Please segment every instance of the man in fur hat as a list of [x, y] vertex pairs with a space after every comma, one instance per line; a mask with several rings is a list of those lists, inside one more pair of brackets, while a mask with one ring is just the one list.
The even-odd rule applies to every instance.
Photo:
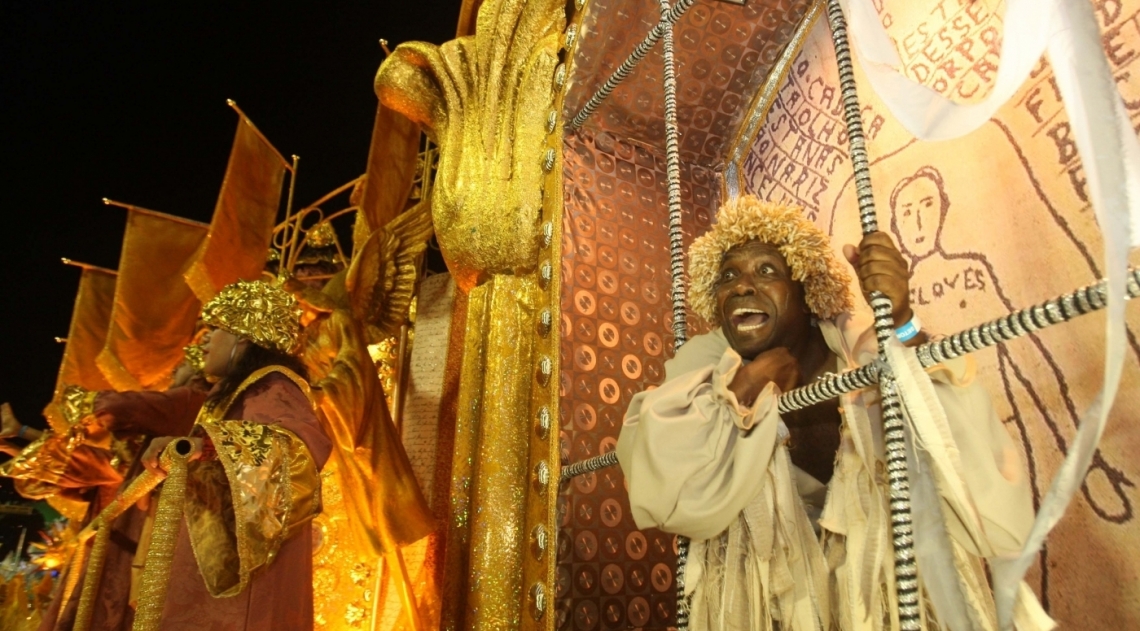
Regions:
[[[639, 528], [657, 528], [692, 538], [684, 585], [691, 598], [690, 629], [874, 630], [899, 628], [891, 543], [892, 529], [877, 386], [792, 413], [778, 413], [777, 395], [823, 376], [876, 361], [878, 350], [869, 313], [855, 312], [846, 269], [833, 255], [828, 237], [805, 218], [801, 210], [742, 197], [724, 205], [712, 230], [694, 242], [689, 253], [690, 305], [717, 329], [693, 338], [666, 364], [666, 383], [631, 400], [616, 452], [628, 480], [632, 513]], [[879, 231], [844, 249], [865, 295], [877, 290], [891, 298], [898, 339], [890, 352], [908, 371], [898, 379], [908, 406], [909, 436], [938, 436], [937, 441], [922, 441], [911, 472], [912, 506], [920, 582], [923, 628], [997, 629], [984, 560], [1018, 552], [1034, 520], [1028, 478], [1013, 442], [993, 412], [987, 393], [973, 381], [973, 361], [964, 357], [923, 371], [908, 346], [925, 341], [909, 303], [907, 266], [890, 238]], [[1018, 610], [1019, 629], [1051, 628], [1051, 623], [1023, 583]]]

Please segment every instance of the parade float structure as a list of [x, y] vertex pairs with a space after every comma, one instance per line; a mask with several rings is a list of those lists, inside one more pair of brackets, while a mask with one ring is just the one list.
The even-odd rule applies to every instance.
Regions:
[[[1025, 4], [972, 1], [847, 3], [857, 54], [853, 62], [840, 3], [817, 0], [679, 0], [662, 3], [615, 0], [466, 0], [455, 39], [442, 45], [403, 43], [380, 66], [375, 85], [379, 102], [366, 174], [296, 212], [273, 230], [286, 172], [296, 172], [242, 115], [227, 181], [254, 184], [224, 188], [214, 222], [181, 273], [198, 301], [233, 278], [258, 274], [272, 236], [294, 257], [314, 226], [352, 216], [356, 247], [410, 209], [428, 207], [448, 273], [422, 278], [408, 288], [411, 312], [370, 342], [397, 430], [438, 528], [393, 558], [377, 558], [353, 540], [335, 465], [324, 473], [326, 511], [317, 521], [314, 566], [317, 629], [683, 629], [683, 539], [634, 527], [613, 449], [631, 396], [660, 382], [675, 346], [708, 327], [684, 307], [683, 249], [714, 222], [719, 202], [746, 193], [798, 205], [840, 245], [876, 227], [891, 233], [912, 266], [912, 302], [930, 331], [955, 335], [918, 351], [924, 364], [969, 352], [1029, 467], [1035, 504], [1064, 507], [1065, 494], [1048, 490], [1058, 470], [1076, 497], [1041, 551], [1030, 550], [1029, 583], [1062, 625], [1125, 629], [1140, 621], [1137, 570], [1128, 552], [1139, 543], [1134, 512], [1136, 465], [1128, 456], [1140, 443], [1134, 411], [1140, 395], [1140, 314], [1122, 311], [1121, 300], [1140, 289], [1120, 264], [1130, 237], [1126, 211], [1139, 205], [1122, 190], [1135, 171], [1113, 172], [1112, 161], [1134, 169], [1131, 134], [1140, 119], [1140, 84], [1132, 76], [1140, 47], [1140, 2], [1104, 2], [1065, 13], [1049, 2], [1037, 27], [1055, 36], [1057, 20], [1078, 18], [1068, 51], [1091, 63], [1087, 75], [1116, 85], [1084, 85], [1130, 133], [1088, 167], [1090, 131], [1073, 107], [1072, 70], [1052, 44], [1046, 61], [1006, 19]], [[968, 134], [926, 130], [886, 91], [891, 73], [961, 105], [1001, 100]], [[786, 410], [891, 379], [886, 360], [783, 397]], [[1121, 369], [1119, 392], [1106, 431], [1090, 405], [1113, 392]], [[869, 54], [877, 28], [896, 52], [893, 60]], [[99, 355], [103, 379], [144, 373], [118, 370]], [[1109, 345], [1097, 316], [1068, 321], [1107, 306]], [[1030, 67], [1016, 80], [1000, 78], [1006, 63]], [[891, 504], [896, 525], [906, 523], [904, 494]], [[906, 468], [892, 465], [890, 479], [905, 493]], [[892, 581], [913, 579], [914, 565], [901, 562]], [[898, 628], [913, 628], [914, 613], [899, 607]], [[252, 214], [231, 197], [244, 189]], [[905, 562], [906, 536], [895, 542]]]
[[[439, 46], [411, 42], [398, 46], [376, 75], [379, 104], [417, 123], [440, 151], [431, 201], [437, 238], [457, 285], [448, 367], [456, 381], [448, 522], [442, 559], [440, 628], [683, 628], [676, 606], [683, 540], [634, 528], [612, 451], [631, 395], [660, 382], [673, 347], [704, 326], [684, 309], [683, 247], [712, 223], [719, 201], [745, 193], [798, 204], [841, 245], [876, 227], [890, 232], [913, 267], [913, 302], [933, 332], [961, 334], [919, 352], [925, 363], [976, 350], [983, 379], [1030, 467], [1035, 504], [1047, 506], [1034, 537], [1040, 542], [1079, 485], [1080, 492], [1045, 548], [1026, 551], [1030, 581], [1057, 619], [1125, 626], [1139, 615], [1133, 594], [1109, 610], [1089, 605], [1117, 579], [1135, 576], [1135, 568], [1120, 560], [1134, 539], [1134, 472], [1125, 453], [1137, 440], [1131, 417], [1137, 382], [1136, 314], [1123, 312], [1126, 255], [1135, 200], [1134, 103], [1140, 87], [1131, 77], [1137, 8], [1121, 3], [1062, 9], [1054, 2], [1029, 19], [1023, 4], [1009, 3], [1016, 24], [1032, 23], [1034, 32], [1003, 25], [1003, 7], [983, 2], [851, 4], [855, 49], [873, 60], [873, 78], [852, 57], [840, 3], [782, 1], [572, 2], [464, 2], [457, 39]], [[891, 74], [920, 87], [932, 113], [940, 106], [927, 93], [989, 112], [953, 129], [931, 129], [887, 91]], [[784, 398], [788, 407], [889, 381], [889, 366], [883, 364]], [[895, 525], [908, 522], [902, 433], [887, 427]], [[918, 625], [913, 563], [899, 562], [892, 581], [904, 586], [897, 625]], [[1109, 109], [1100, 130], [1080, 118], [1092, 100]], [[1108, 326], [1091, 319], [1043, 329], [1108, 304]], [[1095, 448], [1102, 425], [1122, 371], [1120, 393], [1102, 446]], [[908, 559], [908, 537], [896, 530], [896, 558]], [[896, 49], [892, 68], [883, 61], [882, 39]], [[1105, 276], [1109, 283], [1068, 294]], [[1074, 80], [1075, 59], [1090, 69]]]

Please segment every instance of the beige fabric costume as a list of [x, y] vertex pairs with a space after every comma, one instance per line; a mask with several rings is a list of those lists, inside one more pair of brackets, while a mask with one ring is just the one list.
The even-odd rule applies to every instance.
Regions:
[[[667, 364], [664, 385], [633, 397], [616, 450], [628, 482], [632, 514], [639, 528], [655, 527], [692, 538], [685, 587], [691, 598], [690, 629], [876, 630], [897, 628], [889, 504], [877, 388], [842, 396], [843, 422], [834, 475], [827, 487], [790, 463], [786, 444], [787, 430], [777, 413], [777, 387], [770, 383], [750, 409], [740, 405], [728, 385], [743, 362], [719, 330], [689, 340]], [[929, 605], [923, 612], [926, 628], [996, 629], [995, 616], [982, 559], [1017, 553], [1034, 519], [1028, 479], [1012, 440], [994, 414], [986, 391], [973, 383], [973, 362], [962, 358], [930, 370], [928, 379], [911, 352], [896, 343], [891, 356], [910, 415], [908, 436], [915, 436], [920, 448], [910, 459], [913, 516], [923, 601]], [[877, 355], [870, 317], [845, 314], [819, 325], [841, 371], [874, 361]], [[1019, 629], [1047, 629], [1053, 626], [1023, 583], [1017, 620]]]

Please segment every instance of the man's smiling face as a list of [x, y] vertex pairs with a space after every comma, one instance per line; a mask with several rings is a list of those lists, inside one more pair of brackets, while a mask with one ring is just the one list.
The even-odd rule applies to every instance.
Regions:
[[746, 359], [753, 359], [759, 354], [772, 348], [783, 347], [793, 348], [806, 337], [810, 328], [810, 312], [805, 301], [802, 283], [792, 279], [790, 267], [776, 246], [756, 240], [730, 249], [724, 256], [714, 287], [716, 306], [725, 336], [733, 349]]

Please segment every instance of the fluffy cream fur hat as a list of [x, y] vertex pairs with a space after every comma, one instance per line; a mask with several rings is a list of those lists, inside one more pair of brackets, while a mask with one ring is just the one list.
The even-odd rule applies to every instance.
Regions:
[[845, 266], [833, 254], [828, 236], [806, 218], [801, 208], [765, 202], [749, 194], [725, 203], [718, 212], [717, 219], [711, 230], [694, 241], [690, 247], [688, 260], [690, 279], [689, 300], [693, 311], [715, 325], [721, 324], [715, 306], [714, 289], [724, 255], [732, 248], [754, 240], [776, 245], [791, 269], [793, 279], [803, 284], [807, 306], [817, 318], [830, 319], [853, 308], [849, 289], [850, 277]]

